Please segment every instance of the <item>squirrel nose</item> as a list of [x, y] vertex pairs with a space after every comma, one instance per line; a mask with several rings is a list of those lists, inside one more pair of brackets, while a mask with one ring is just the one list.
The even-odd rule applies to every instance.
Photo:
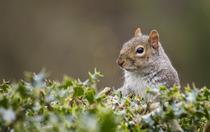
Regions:
[[125, 62], [123, 59], [117, 59], [117, 61], [116, 61], [118, 65], [122, 67]]

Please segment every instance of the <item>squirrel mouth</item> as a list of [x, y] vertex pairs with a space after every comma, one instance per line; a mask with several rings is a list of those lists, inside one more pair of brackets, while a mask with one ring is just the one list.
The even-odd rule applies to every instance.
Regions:
[[136, 71], [136, 68], [122, 68], [125, 70], [131, 72]]

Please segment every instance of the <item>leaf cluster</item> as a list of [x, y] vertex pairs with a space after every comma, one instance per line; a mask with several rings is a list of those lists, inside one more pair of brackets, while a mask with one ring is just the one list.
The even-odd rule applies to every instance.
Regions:
[[148, 90], [148, 94], [155, 95], [159, 95], [157, 102], [159, 103], [157, 112], [156, 110], [152, 115], [150, 109], [151, 103], [142, 97], [130, 95], [122, 98], [121, 92], [107, 87], [99, 93], [97, 91], [97, 84], [99, 77], [102, 77], [101, 73], [96, 70], [92, 73], [89, 73], [89, 78], [85, 81], [81, 81], [65, 76], [62, 82], [47, 79], [47, 75], [44, 71], [37, 74], [27, 73], [25, 80], [20, 80], [19, 82], [11, 83], [7, 81], [3, 81], [0, 85], [0, 131], [28, 131], [32, 132], [43, 131], [80, 131], [94, 132], [121, 131], [173, 131], [169, 121], [177, 120], [181, 127], [185, 131], [202, 131], [204, 126], [210, 119], [210, 90], [206, 87], [199, 89], [186, 87], [184, 92], [180, 92], [179, 88], [175, 86], [170, 90], [165, 87], [160, 87], [157, 91]]

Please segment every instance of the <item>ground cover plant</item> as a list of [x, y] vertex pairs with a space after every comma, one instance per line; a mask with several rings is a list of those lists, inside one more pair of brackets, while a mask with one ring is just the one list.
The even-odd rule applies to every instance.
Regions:
[[152, 105], [150, 101], [138, 96], [130, 95], [126, 97], [122, 97], [121, 92], [108, 87], [101, 91], [97, 91], [97, 83], [102, 76], [101, 73], [95, 70], [94, 73], [89, 73], [89, 77], [86, 81], [82, 81], [65, 76], [61, 82], [48, 79], [46, 72], [41, 72], [37, 74], [27, 73], [25, 79], [15, 82], [3, 81], [0, 86], [0, 131], [28, 131], [32, 132], [43, 131], [62, 131], [60, 132], [71, 131], [108, 132], [117, 131], [173, 131], [172, 121], [176, 120], [179, 124], [183, 131], [203, 131], [205, 127], [209, 127], [210, 115], [210, 90], [206, 87], [199, 89], [195, 87], [190, 88], [189, 86], [184, 88], [183, 92], [180, 92], [179, 88], [174, 86], [170, 90], [163, 86], [155, 90], [148, 89], [148, 94], [154, 95], [159, 95], [158, 103], [159, 107], [155, 110], [152, 110]]

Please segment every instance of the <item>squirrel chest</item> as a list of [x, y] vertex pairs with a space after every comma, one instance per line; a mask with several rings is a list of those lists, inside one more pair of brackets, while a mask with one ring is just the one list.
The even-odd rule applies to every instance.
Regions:
[[123, 88], [124, 89], [124, 93], [122, 94], [134, 93], [141, 96], [145, 96], [146, 89], [149, 87], [150, 88], [155, 89], [159, 87], [160, 86], [167, 85], [163, 82], [158, 82], [163, 79], [162, 78], [158, 76], [154, 76], [158, 73], [156, 72], [154, 72], [148, 75], [146, 75], [142, 76], [142, 75], [130, 72], [125, 71], [125, 76], [124, 74], [125, 78]]

